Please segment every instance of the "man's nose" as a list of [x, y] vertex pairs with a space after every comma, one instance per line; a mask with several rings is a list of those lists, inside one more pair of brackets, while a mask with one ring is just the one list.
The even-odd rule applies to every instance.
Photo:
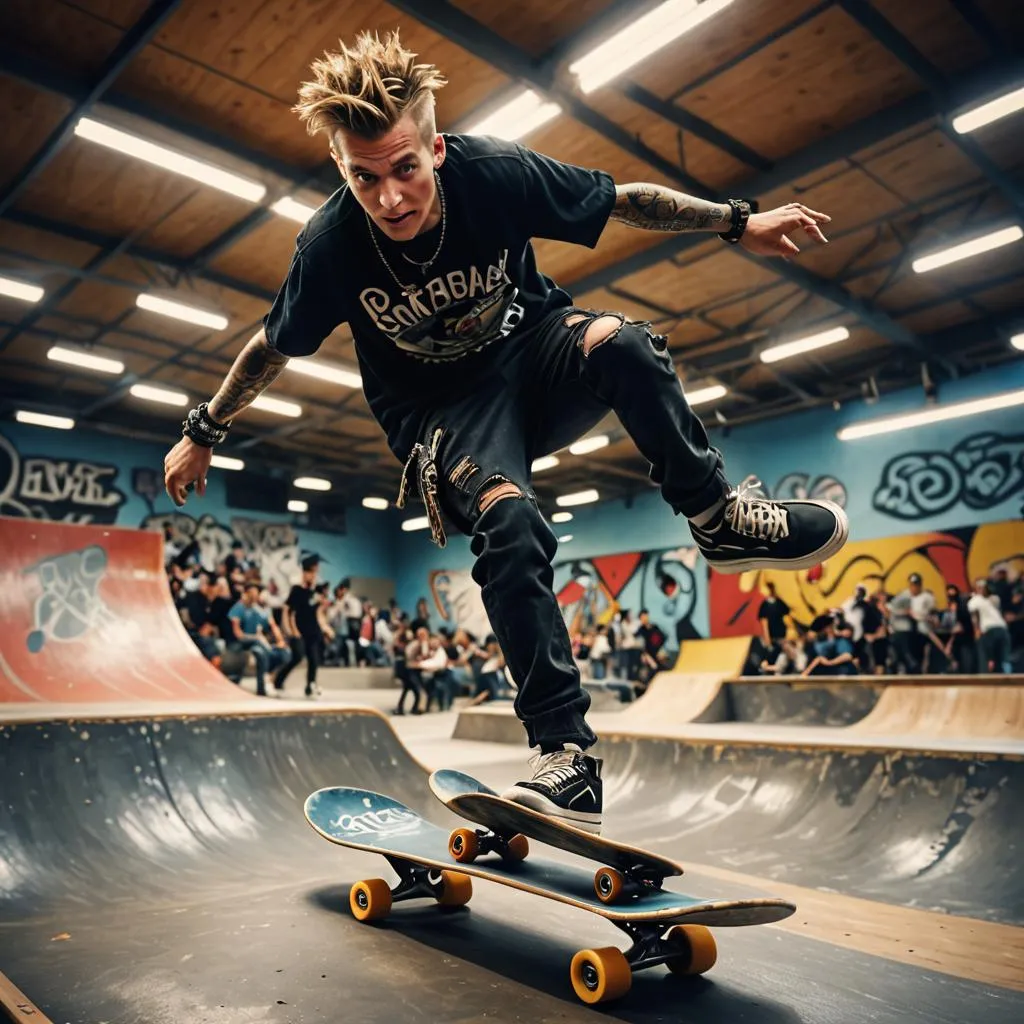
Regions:
[[401, 192], [398, 188], [389, 188], [385, 187], [380, 190], [379, 201], [382, 207], [386, 210], [391, 210], [397, 208], [401, 203], [403, 198]]

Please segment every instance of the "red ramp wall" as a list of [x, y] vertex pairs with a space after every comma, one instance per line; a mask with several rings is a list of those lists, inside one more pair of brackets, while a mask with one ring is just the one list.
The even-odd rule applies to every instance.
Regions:
[[203, 658], [184, 630], [170, 595], [162, 563], [162, 539], [153, 532], [0, 517], [0, 701], [50, 701], [71, 702], [250, 698]]

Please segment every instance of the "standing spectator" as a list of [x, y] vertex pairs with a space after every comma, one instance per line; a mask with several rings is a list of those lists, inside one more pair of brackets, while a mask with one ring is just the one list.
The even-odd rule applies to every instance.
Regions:
[[[249, 652], [254, 661], [258, 696], [266, 696], [265, 675], [280, 666], [289, 656], [288, 647], [277, 625], [270, 614], [258, 604], [260, 583], [251, 582], [245, 586], [242, 598], [230, 609], [229, 619], [233, 626], [234, 640], [230, 646], [234, 649]], [[274, 641], [272, 646], [268, 633], [272, 636]]]
[[854, 594], [841, 604], [841, 610], [851, 630], [851, 638], [854, 648], [854, 653], [861, 671], [865, 672], [869, 664], [868, 651], [868, 643], [865, 638], [865, 618], [869, 617], [873, 623], [876, 615], [870, 615], [869, 610], [870, 603], [867, 596], [867, 589], [865, 585], [861, 584], [856, 586]]
[[975, 636], [978, 642], [980, 657], [979, 671], [1000, 674], [1010, 672], [1010, 637], [1008, 627], [999, 607], [999, 598], [990, 594], [988, 580], [978, 579], [975, 585], [975, 592], [968, 602], [968, 609], [972, 616]]
[[620, 674], [629, 681], [635, 681], [638, 677], [643, 646], [643, 642], [637, 635], [639, 624], [633, 620], [631, 609], [623, 609], [621, 619], [620, 670]]
[[344, 622], [344, 631], [338, 628], [338, 634], [342, 639], [339, 650], [345, 665], [350, 666], [354, 660], [357, 665], [366, 663], [367, 659], [360, 649], [359, 640], [363, 617], [363, 602], [351, 591], [351, 579], [345, 576], [335, 589], [335, 600], [338, 608], [339, 624]]
[[590, 651], [590, 664], [593, 680], [604, 680], [608, 674], [608, 663], [612, 656], [613, 651], [609, 636], [609, 629], [607, 625], [602, 625], [597, 628]]
[[863, 621], [864, 638], [869, 650], [873, 674], [881, 675], [886, 673], [890, 646], [889, 605], [882, 585], [873, 593], [864, 608]]
[[374, 625], [374, 642], [380, 654], [379, 664], [392, 665], [394, 661], [395, 633], [392, 628], [390, 611], [382, 608], [377, 615]]
[[913, 635], [913, 653], [919, 671], [923, 670], [925, 654], [932, 627], [932, 618], [936, 605], [934, 594], [923, 587], [921, 576], [915, 573], [908, 578], [908, 588], [910, 595], [910, 615], [915, 627]]
[[425, 628], [430, 632], [430, 616], [428, 603], [426, 598], [422, 597], [417, 601], [415, 615], [410, 625], [414, 632], [421, 628]]
[[790, 615], [790, 609], [786, 602], [777, 596], [775, 583], [768, 581], [766, 585], [767, 594], [759, 607], [758, 616], [762, 629], [761, 638], [766, 651], [781, 645], [781, 641], [786, 637], [787, 629], [786, 617]]
[[413, 714], [421, 714], [420, 699], [423, 692], [418, 678], [414, 679], [407, 665], [407, 654], [409, 647], [416, 643], [413, 632], [408, 627], [400, 626], [396, 633], [395, 640], [395, 662], [394, 666], [395, 676], [402, 684], [402, 689], [394, 715], [405, 715], [405, 703], [408, 696], [412, 695], [413, 700], [412, 709]]
[[1002, 614], [1007, 624], [1010, 636], [1011, 656], [1011, 667], [1016, 671], [1024, 671], [1024, 667], [1021, 663], [1024, 658], [1024, 576], [1018, 576], [1012, 588], [1009, 603], [1002, 608]]
[[974, 624], [971, 613], [968, 608], [969, 595], [964, 595], [956, 585], [951, 584], [946, 587], [947, 608], [945, 613], [940, 619], [940, 629], [946, 638], [944, 652], [950, 664], [950, 670], [962, 674], [970, 675], [976, 672], [976, 654], [974, 636]]
[[913, 598], [921, 593], [921, 577], [913, 573], [908, 579], [908, 587], [896, 595], [889, 604], [891, 620], [893, 651], [896, 671], [902, 674], [919, 674], [921, 670], [925, 639], [924, 635], [918, 631], [918, 623], [915, 617]]
[[274, 681], [275, 690], [282, 691], [289, 673], [305, 659], [307, 664], [305, 695], [309, 697], [318, 697], [317, 671], [322, 655], [323, 633], [321, 597], [316, 587], [320, 558], [314, 554], [303, 557], [301, 582], [293, 585], [286, 601], [283, 613], [285, 624], [284, 632], [288, 639], [291, 650], [291, 658], [278, 672]]
[[993, 572], [988, 580], [988, 592], [990, 596], [997, 598], [1000, 611], [1004, 613], [1010, 606], [1014, 588], [1013, 583], [1009, 578], [1007, 566], [1000, 566]]

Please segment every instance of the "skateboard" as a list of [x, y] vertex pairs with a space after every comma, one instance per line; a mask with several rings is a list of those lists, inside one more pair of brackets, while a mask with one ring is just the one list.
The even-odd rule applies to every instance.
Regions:
[[611, 904], [626, 900], [645, 889], [660, 890], [665, 877], [683, 875], [683, 868], [677, 863], [644, 850], [596, 835], [503, 798], [473, 777], [458, 771], [442, 769], [432, 773], [428, 780], [431, 790], [448, 808], [461, 817], [484, 826], [485, 830], [457, 829], [451, 833], [449, 849], [455, 860], [461, 863], [473, 862], [480, 854], [497, 853], [506, 861], [524, 859], [528, 853], [528, 838], [602, 864], [593, 877], [594, 893], [603, 903]]
[[338, 787], [318, 790], [305, 800], [305, 818], [322, 837], [337, 845], [382, 855], [399, 877], [395, 886], [380, 878], [358, 881], [350, 888], [349, 903], [353, 916], [362, 923], [384, 919], [397, 902], [419, 898], [433, 899], [446, 908], [464, 906], [472, 897], [472, 877], [480, 878], [595, 913], [618, 926], [633, 942], [625, 952], [616, 947], [581, 950], [572, 958], [569, 980], [581, 1001], [593, 1005], [626, 995], [634, 972], [664, 963], [676, 975], [699, 975], [712, 968], [717, 958], [717, 946], [708, 926], [741, 926], [773, 923], [791, 915], [796, 907], [781, 899], [704, 900], [660, 889], [639, 890], [625, 906], [610, 906], [596, 898], [590, 871], [537, 858], [461, 864], [449, 853], [449, 832], [389, 796], [361, 789]]

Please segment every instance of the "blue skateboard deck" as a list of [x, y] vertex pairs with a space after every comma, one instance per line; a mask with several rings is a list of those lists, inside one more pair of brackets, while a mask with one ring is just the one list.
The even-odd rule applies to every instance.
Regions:
[[[675, 862], [642, 849], [588, 832], [501, 797], [480, 781], [460, 771], [441, 769], [432, 773], [428, 780], [432, 793], [453, 812], [470, 821], [484, 826], [490, 832], [478, 835], [476, 840], [453, 833], [451, 841], [457, 844], [459, 838], [476, 845], [481, 853], [502, 852], [504, 843], [517, 834], [613, 868], [627, 880], [658, 888], [666, 877], [683, 875], [683, 867]], [[460, 862], [475, 859], [472, 849], [465, 858], [462, 850], [452, 850]]]
[[439, 903], [455, 906], [467, 903], [472, 893], [470, 877], [480, 878], [596, 913], [626, 931], [634, 943], [625, 953], [614, 947], [578, 952], [569, 972], [574, 990], [585, 1003], [598, 1003], [626, 994], [634, 971], [663, 963], [676, 974], [698, 974], [710, 969], [717, 955], [714, 940], [706, 926], [741, 926], [773, 923], [791, 915], [796, 907], [782, 899], [705, 900], [661, 889], [640, 890], [618, 906], [608, 906], [595, 896], [592, 873], [578, 867], [535, 858], [526, 861], [460, 864], [449, 853], [449, 833], [391, 797], [362, 789], [340, 787], [317, 790], [306, 799], [304, 809], [308, 823], [330, 843], [384, 856], [400, 878], [393, 888], [380, 878], [355, 883], [350, 893], [350, 907], [358, 920], [369, 921], [385, 917], [394, 902], [416, 898], [435, 898]]

